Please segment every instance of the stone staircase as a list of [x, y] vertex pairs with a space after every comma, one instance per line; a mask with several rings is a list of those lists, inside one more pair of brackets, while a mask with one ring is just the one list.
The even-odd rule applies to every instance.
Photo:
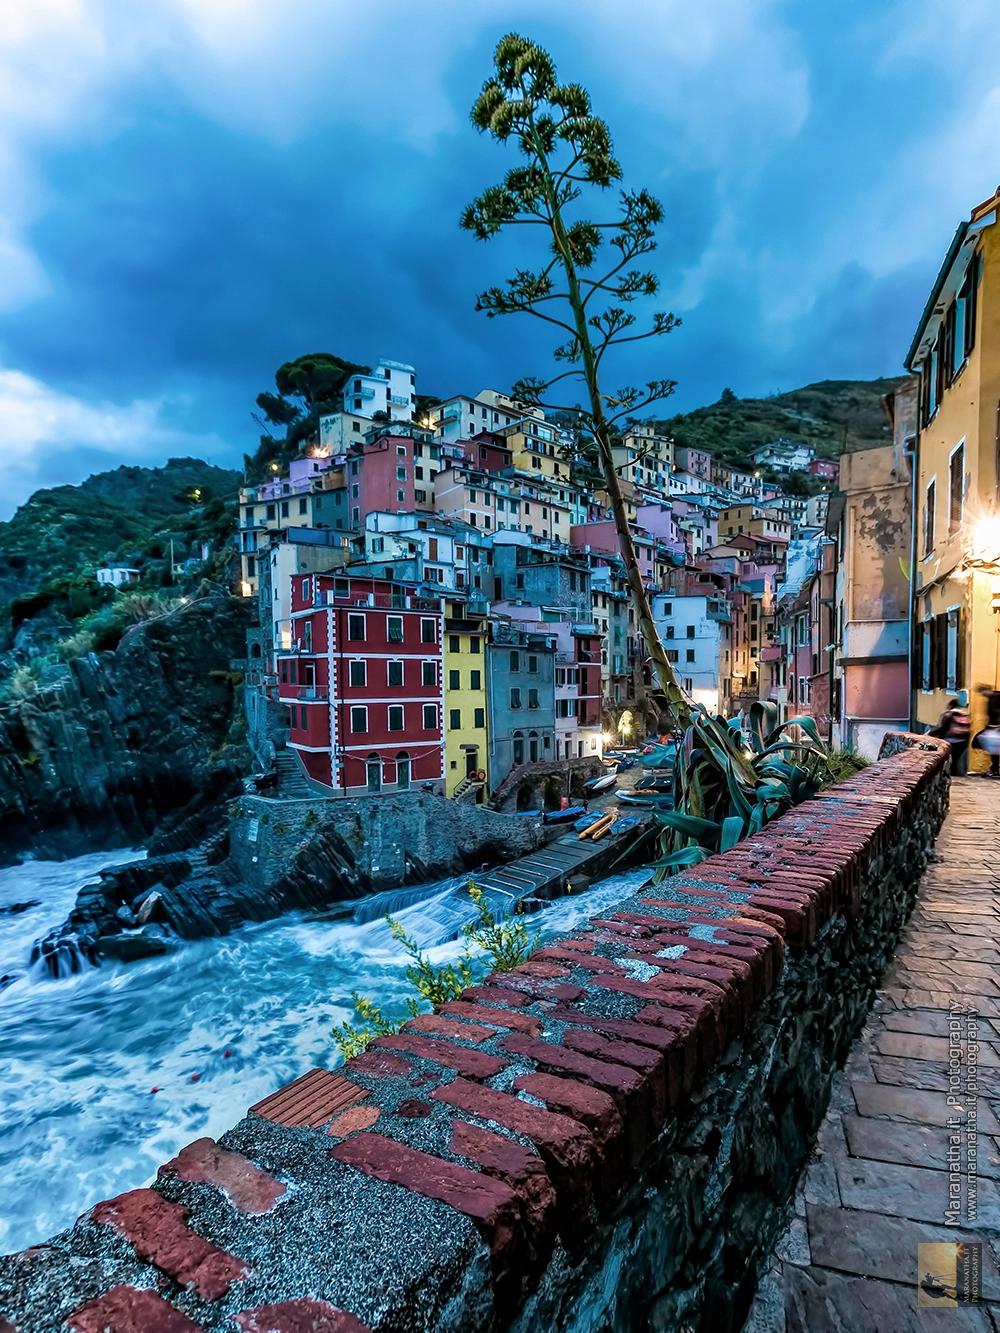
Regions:
[[467, 776], [459, 784], [452, 793], [451, 799], [458, 801], [474, 801], [479, 790], [485, 787], [485, 781], [476, 781]]
[[275, 752], [274, 769], [278, 779], [277, 795], [282, 798], [293, 799], [308, 799], [313, 793], [306, 782], [297, 756], [290, 750], [285, 749]]

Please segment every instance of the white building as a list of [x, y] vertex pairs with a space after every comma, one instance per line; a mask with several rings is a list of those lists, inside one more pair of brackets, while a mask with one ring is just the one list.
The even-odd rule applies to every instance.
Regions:
[[[440, 440], [451, 442], [468, 439], [483, 431], [499, 431], [525, 420], [545, 421], [542, 409], [527, 409], [518, 405], [508, 396], [494, 390], [483, 390], [474, 398], [456, 395], [428, 410], [421, 422], [427, 429], [434, 429]], [[557, 433], [554, 428], [547, 428], [546, 438], [554, 439]]]
[[678, 679], [691, 698], [714, 714], [723, 710], [730, 693], [731, 665], [731, 614], [727, 602], [720, 598], [703, 595], [677, 597], [668, 593], [654, 595], [652, 602], [653, 619]]
[[778, 440], [758, 447], [751, 451], [749, 455], [756, 468], [767, 468], [778, 473], [790, 473], [794, 471], [805, 471], [815, 457], [815, 450], [811, 447], [785, 440]]
[[410, 422], [416, 410], [415, 370], [412, 366], [381, 358], [373, 373], [366, 375], [354, 375], [346, 383], [344, 389], [344, 409], [346, 413], [371, 420], [377, 412], [385, 413], [390, 421]]
[[96, 570], [96, 577], [99, 584], [110, 585], [115, 587], [138, 582], [140, 578], [140, 573], [138, 569], [127, 567], [103, 567]]

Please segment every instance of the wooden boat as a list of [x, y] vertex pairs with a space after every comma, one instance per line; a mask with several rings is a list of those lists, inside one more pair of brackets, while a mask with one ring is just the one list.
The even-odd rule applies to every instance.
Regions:
[[617, 773], [613, 772], [599, 776], [587, 782], [584, 786], [584, 791], [589, 795], [597, 795], [610, 790], [617, 784]]

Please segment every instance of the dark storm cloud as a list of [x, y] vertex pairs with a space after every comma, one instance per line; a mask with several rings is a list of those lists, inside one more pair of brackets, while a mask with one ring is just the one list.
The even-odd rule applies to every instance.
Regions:
[[475, 392], [543, 369], [551, 341], [543, 330], [512, 320], [490, 322], [473, 311], [475, 292], [531, 257], [519, 238], [478, 245], [456, 227], [461, 207], [511, 161], [469, 127], [466, 110], [488, 68], [491, 43], [515, 21], [551, 46], [565, 76], [583, 79], [611, 124], [629, 184], [648, 185], [666, 205], [656, 268], [683, 327], [656, 345], [641, 345], [614, 376], [624, 382], [669, 375], [680, 383], [671, 411], [715, 399], [726, 385], [743, 394], [765, 393], [826, 377], [868, 377], [895, 372], [956, 219], [992, 188], [997, 171], [996, 16], [975, 0], [960, 22], [944, 23], [933, 1], [813, 10], [757, 0], [711, 0], [695, 12], [679, 2], [534, 6], [530, 24], [510, 6], [475, 11], [445, 3], [419, 15], [392, 0], [375, 7], [233, 0], [153, 0], [140, 18], [110, 1], [92, 0], [54, 46], [43, 27], [5, 55], [22, 82], [7, 141], [7, 214], [0, 227], [0, 442], [12, 464], [5, 509], [35, 486], [105, 465], [195, 451], [234, 463], [257, 439], [249, 408], [282, 360], [320, 348], [368, 362], [382, 355], [414, 363], [423, 392]]

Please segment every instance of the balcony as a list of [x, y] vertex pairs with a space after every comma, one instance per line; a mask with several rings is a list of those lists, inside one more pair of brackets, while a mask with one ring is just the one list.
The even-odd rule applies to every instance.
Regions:
[[327, 701], [329, 698], [329, 692], [328, 687], [322, 686], [299, 686], [295, 688], [295, 693], [294, 697], [299, 700], [312, 701]]

